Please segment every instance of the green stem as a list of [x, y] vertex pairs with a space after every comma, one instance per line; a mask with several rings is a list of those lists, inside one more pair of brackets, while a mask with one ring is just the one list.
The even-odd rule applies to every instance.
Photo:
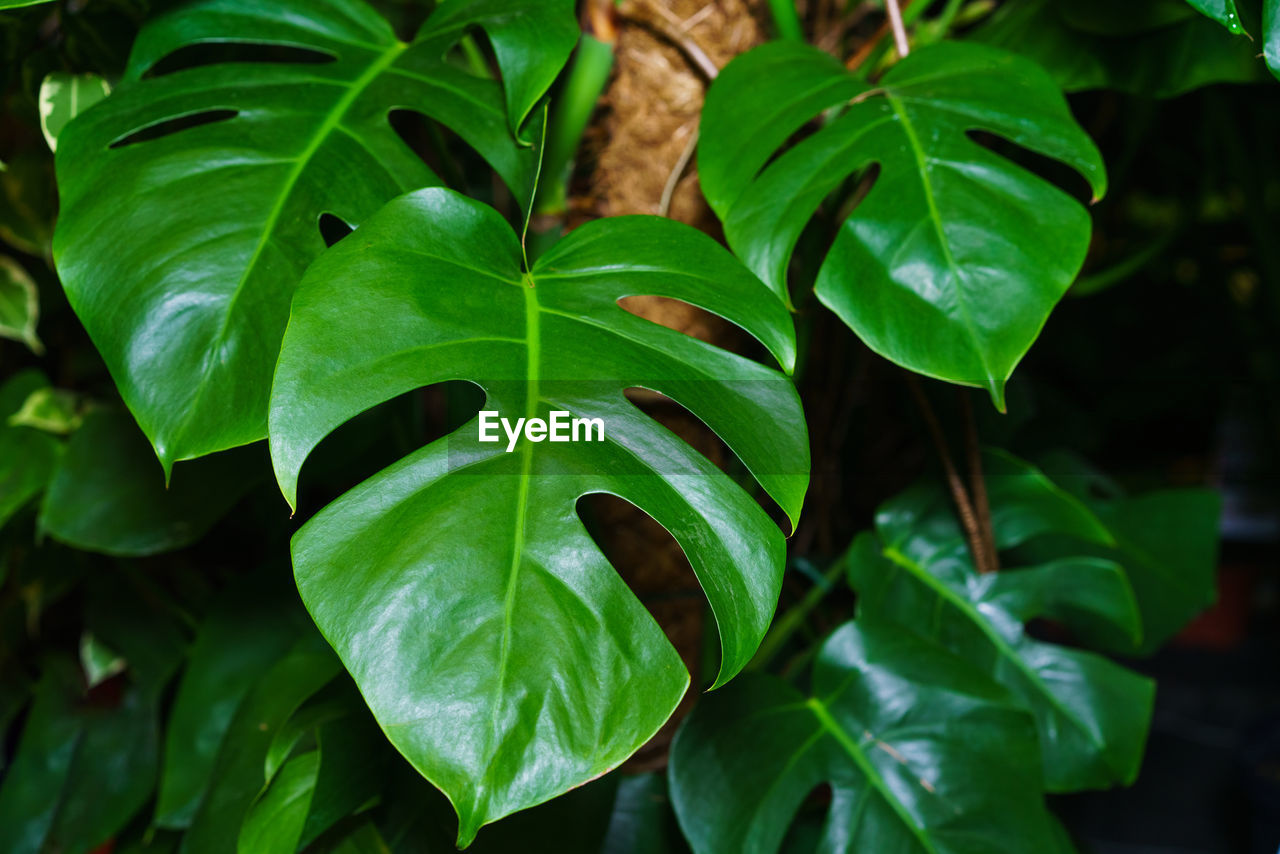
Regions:
[[947, 4], [939, 15], [935, 22], [935, 25], [939, 33], [945, 34], [955, 20], [959, 12], [964, 5], [965, 0], [947, 0]]
[[478, 77], [489, 78], [493, 76], [488, 64], [473, 36], [467, 35], [459, 42], [467, 61], [469, 70]]
[[825, 597], [845, 569], [845, 560], [836, 560], [823, 576], [823, 583], [814, 585], [802, 600], [782, 614], [775, 622], [762, 642], [751, 662], [747, 665], [747, 669], [763, 669], [772, 661], [790, 639], [804, 624], [809, 615]]
[[786, 40], [803, 41], [804, 37], [802, 25], [798, 16], [794, 0], [767, 0], [779, 37]]
[[566, 210], [568, 195], [568, 187], [577, 150], [595, 107], [606, 86], [614, 62], [614, 46], [584, 32], [581, 39], [562, 91], [554, 106], [547, 131], [546, 151], [543, 166], [545, 181], [537, 196], [534, 210], [539, 215], [560, 215]]

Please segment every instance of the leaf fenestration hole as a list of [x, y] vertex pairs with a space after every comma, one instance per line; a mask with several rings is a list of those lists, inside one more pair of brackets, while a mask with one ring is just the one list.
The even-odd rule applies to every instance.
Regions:
[[231, 109], [218, 109], [177, 116], [147, 125], [110, 143], [108, 148], [116, 149], [161, 138], [200, 126], [229, 120], [237, 116], [239, 111]]
[[[624, 767], [635, 772], [665, 766], [670, 742], [679, 723], [689, 712], [698, 687], [711, 682], [719, 655], [714, 626], [710, 624], [705, 595], [683, 550], [669, 531], [636, 505], [612, 494], [596, 493], [582, 496], [577, 502], [577, 511], [593, 540], [678, 652], [691, 676], [691, 686], [672, 718]], [[704, 672], [704, 661], [709, 662], [710, 672]], [[703, 651], [706, 643], [712, 644], [712, 649]]]
[[455, 42], [445, 54], [445, 58], [448, 63], [477, 78], [490, 78], [497, 77], [497, 64], [496, 57], [487, 34], [481, 27], [474, 26], [468, 28], [464, 34]]
[[370, 407], [335, 429], [321, 441], [311, 453], [300, 482], [299, 521], [305, 520], [310, 514], [380, 470], [455, 430], [475, 415], [484, 403], [484, 392], [468, 381], [448, 381], [408, 391]]
[[318, 219], [318, 228], [327, 248], [331, 247], [353, 232], [354, 228], [339, 217], [329, 212], [323, 212]]
[[[644, 387], [631, 387], [624, 390], [628, 400], [647, 415], [660, 423], [720, 470], [743, 483], [754, 479], [734, 452], [717, 433], [691, 410], [675, 399]], [[783, 531], [791, 529], [786, 515], [773, 499], [762, 489], [750, 490], [761, 507]]]
[[310, 64], [324, 64], [336, 61], [336, 55], [317, 49], [292, 45], [234, 42], [217, 42], [186, 45], [167, 55], [151, 66], [143, 75], [143, 79], [163, 76], [191, 68], [211, 65], [237, 63]]
[[980, 130], [972, 130], [965, 132], [968, 139], [983, 148], [994, 153], [1055, 186], [1086, 206], [1093, 196], [1087, 180], [1070, 166], [1052, 157], [1047, 156], [997, 134]]
[[392, 128], [402, 140], [448, 187], [462, 191], [482, 201], [491, 202], [489, 188], [493, 179], [483, 159], [465, 140], [443, 125], [414, 110], [396, 108], [387, 115]]

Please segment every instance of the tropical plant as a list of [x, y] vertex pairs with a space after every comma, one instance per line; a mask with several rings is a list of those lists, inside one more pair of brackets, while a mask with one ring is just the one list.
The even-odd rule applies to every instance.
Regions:
[[[0, 232], [0, 852], [428, 852], [448, 849], [649, 852], [907, 851], [940, 854], [1078, 850], [1047, 796], [1135, 784], [1142, 767], [1156, 695], [1143, 663], [1213, 602], [1222, 501], [1204, 477], [1172, 478], [1140, 437], [1113, 447], [1104, 438], [1185, 411], [1226, 418], [1219, 388], [1112, 392], [1106, 383], [1129, 354], [1090, 343], [1151, 300], [1143, 282], [1176, 280], [1186, 253], [1238, 285], [1211, 292], [1225, 317], [1192, 353], [1227, 353], [1272, 385], [1279, 260], [1267, 240], [1280, 176], [1246, 150], [1280, 138], [1274, 122], [1221, 126], [1224, 170], [1187, 183], [1180, 108], [1216, 114], [1274, 96], [1257, 81], [1280, 68], [1280, 9], [1195, 0], [1123, 4], [1058, 0], [889, 0], [842, 25], [834, 3], [769, 0], [771, 38], [719, 67], [698, 44], [696, 21], [677, 27], [643, 3], [547, 0], [0, 0], [4, 92]], [[587, 215], [612, 65], [628, 61], [618, 30], [682, 57], [709, 79], [699, 123], [649, 215]], [[629, 569], [656, 559], [658, 546], [618, 544], [618, 523], [658, 526], [697, 580], [659, 595], [705, 602], [710, 616], [691, 646]], [[671, 218], [673, 196], [693, 160], [710, 216]], [[1216, 254], [1220, 231], [1252, 233], [1247, 270]], [[675, 304], [708, 323], [682, 327], [651, 307]], [[1144, 351], [1175, 361], [1177, 346], [1154, 329]], [[1177, 452], [1208, 457], [1211, 422]]]

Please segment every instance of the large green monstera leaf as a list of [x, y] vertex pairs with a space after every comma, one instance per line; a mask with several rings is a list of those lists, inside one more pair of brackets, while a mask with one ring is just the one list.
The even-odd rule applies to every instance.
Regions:
[[[1106, 190], [1100, 153], [1074, 120], [1058, 88], [1044, 71], [1026, 59], [981, 45], [944, 43], [918, 50], [890, 70], [874, 88], [845, 70], [839, 61], [815, 48], [789, 42], [765, 45], [730, 63], [711, 88], [703, 115], [698, 164], [705, 195], [724, 223], [730, 245], [773, 289], [784, 293], [790, 255], [818, 205], [852, 176], [878, 165], [873, 186], [842, 224], [817, 275], [816, 292], [872, 349], [909, 369], [944, 380], [986, 388], [1002, 408], [1004, 384], [1081, 268], [1090, 237], [1090, 220], [1084, 208], [1063, 191], [979, 144], [969, 135], [980, 130], [1064, 163], [1085, 175], [1096, 197]], [[778, 149], [818, 115], [826, 116], [820, 128], [775, 158]]]
[[631, 404], [623, 391], [638, 386], [667, 395], [690, 410], [721, 437], [795, 525], [808, 480], [807, 438], [800, 402], [787, 376], [629, 313], [617, 301], [633, 294], [676, 298], [720, 315], [753, 334], [788, 371], [794, 360], [793, 328], [785, 307], [746, 269], [705, 235], [665, 219], [633, 217], [596, 221], [573, 232], [527, 268], [517, 236], [494, 210], [447, 190], [425, 189], [395, 200], [313, 264], [295, 298], [272, 393], [270, 444], [279, 483], [293, 504], [300, 467], [311, 449], [338, 425], [381, 401], [441, 380], [470, 380], [488, 394], [484, 409], [515, 425], [520, 419], [599, 418], [604, 429], [567, 443], [530, 430], [514, 441], [497, 428], [482, 442], [480, 416], [358, 486], [316, 515], [293, 539], [297, 587], [317, 624], [339, 653], [392, 743], [449, 797], [460, 815], [459, 841], [467, 844], [481, 825], [552, 797], [617, 765], [648, 739], [670, 715], [687, 688], [689, 676], [662, 632], [593, 544], [574, 510], [587, 493], [613, 493], [648, 513], [676, 537], [706, 592], [720, 630], [722, 684], [750, 660], [775, 610], [784, 560], [784, 536], [762, 508], [725, 473]]
[[[417, 111], [453, 130], [494, 167], [520, 199], [528, 196], [536, 161], [513, 132], [554, 78], [577, 39], [571, 0], [448, 0], [435, 10], [411, 44], [398, 41], [389, 23], [361, 0], [201, 0], [150, 21], [137, 38], [124, 83], [106, 100], [69, 123], [59, 140], [57, 160], [62, 209], [53, 252], [70, 301], [108, 364], [118, 388], [165, 465], [265, 438], [270, 379], [293, 291], [307, 265], [326, 248], [318, 223], [326, 213], [354, 226], [406, 190], [440, 183], [392, 127], [388, 114], [397, 109]], [[448, 52], [474, 26], [487, 31], [503, 74], [503, 83], [474, 76], [449, 61]], [[215, 61], [168, 72], [163, 61], [177, 53], [198, 64], [201, 45], [238, 46], [240, 60], [263, 56], [284, 61]]]
[[[859, 619], [894, 621], [948, 647], [985, 670], [1019, 697], [1036, 718], [1044, 760], [1045, 788], [1057, 792], [1132, 783], [1140, 767], [1154, 696], [1154, 683], [1095, 653], [1036, 640], [1027, 633], [1023, 623], [1037, 617], [1052, 617], [1068, 625], [1104, 622], [1133, 639], [1141, 636], [1141, 617], [1124, 570], [1114, 562], [1092, 557], [1065, 558], [1033, 568], [1012, 568], [985, 575], [976, 574], [963, 536], [940, 488], [914, 488], [886, 503], [877, 514], [875, 532], [858, 536], [847, 557], [850, 582], [859, 594]], [[1040, 493], [1041, 508], [1026, 515], [1037, 524], [995, 524], [999, 546], [1009, 548], [1032, 536], [1073, 527], [1079, 533], [1089, 512], [1063, 492], [1043, 493], [1045, 479], [1031, 468], [1018, 474], [1008, 462], [1004, 491], [1016, 485], [1024, 495]]]
[[825, 781], [831, 785], [831, 804], [818, 851], [918, 854], [1018, 854], [1062, 851], [1056, 826], [1044, 807], [1039, 781], [1040, 759], [1033, 723], [1006, 692], [977, 669], [935, 645], [893, 627], [854, 622], [840, 628], [820, 649], [809, 698], [775, 676], [745, 676], [724, 691], [704, 698], [674, 740], [669, 770], [672, 802], [696, 854], [775, 854], [795, 813], [810, 792]]

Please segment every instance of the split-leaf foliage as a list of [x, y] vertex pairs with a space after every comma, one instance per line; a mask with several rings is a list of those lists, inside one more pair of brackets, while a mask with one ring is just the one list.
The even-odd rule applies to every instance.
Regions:
[[[1263, 33], [1267, 66], [1280, 69], [1280, 6], [1240, 12], [1232, 0], [1153, 0], [1148, 4], [1010, 0], [973, 29], [936, 3], [906, 58], [881, 53], [858, 69], [801, 40], [769, 42], [733, 60], [709, 86], [696, 152], [701, 189], [728, 243], [661, 216], [604, 217], [569, 230], [529, 222], [545, 150], [573, 150], [579, 140], [552, 139], [561, 102], [579, 91], [564, 71], [580, 35], [571, 0], [466, 0], [397, 4], [344, 0], [107, 0], [102, 12], [140, 26], [126, 60], [71, 36], [96, 25], [77, 4], [0, 0], [2, 44], [49, 27], [68, 33], [57, 62], [23, 67], [34, 151], [0, 151], [0, 357], [0, 850], [22, 854], [93, 851], [270, 854], [444, 851], [668, 852], [897, 851], [942, 854], [1075, 850], [1044, 796], [1134, 783], [1152, 719], [1153, 680], [1108, 656], [1150, 656], [1213, 600], [1220, 498], [1206, 489], [1119, 492], [1094, 477], [989, 448], [980, 459], [998, 572], [979, 572], [979, 543], [940, 477], [879, 498], [869, 530], [845, 532], [840, 553], [787, 556], [798, 525], [810, 485], [810, 447], [833, 448], [798, 391], [805, 369], [840, 356], [815, 344], [814, 317], [828, 311], [872, 352], [915, 374], [985, 390], [999, 411], [1026, 404], [1007, 385], [1084, 267], [1108, 179], [1100, 151], [1062, 93], [1101, 88], [1165, 98], [1217, 81], [1255, 81], [1263, 67], [1232, 33]], [[685, 595], [707, 602], [703, 665], [690, 669], [620, 572], [587, 507], [600, 494], [624, 501], [669, 533], [693, 570]], [[509, 419], [601, 419], [600, 442], [479, 441], [480, 410]], [[712, 344], [630, 312], [631, 297], [675, 299], [727, 321], [736, 333]], [[672, 745], [666, 773], [617, 773], [702, 688]], [[819, 562], [828, 572], [788, 619], [774, 619], [788, 569]], [[686, 411], [725, 452], [711, 454], [644, 408], [656, 396]], [[813, 607], [839, 614], [825, 634], [793, 635]]]

